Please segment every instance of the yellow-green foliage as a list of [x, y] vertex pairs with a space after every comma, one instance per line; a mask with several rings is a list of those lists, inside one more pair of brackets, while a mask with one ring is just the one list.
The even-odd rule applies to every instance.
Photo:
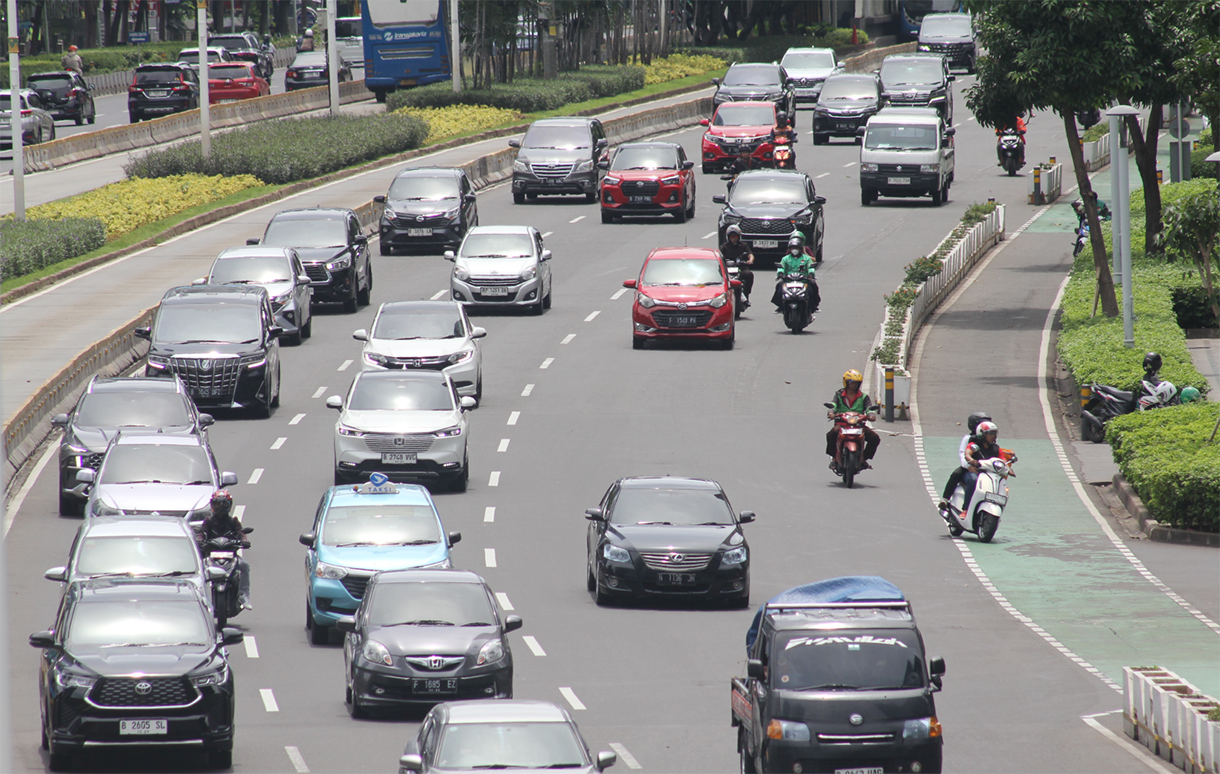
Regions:
[[30, 220], [52, 220], [64, 218], [97, 218], [104, 224], [108, 241], [142, 226], [176, 214], [192, 207], [220, 199], [248, 188], [264, 185], [259, 179], [249, 175], [227, 177], [190, 174], [160, 178], [127, 180], [115, 183], [69, 198], [35, 206], [26, 211]]
[[673, 54], [668, 57], [662, 58], [654, 58], [651, 64], [645, 67], [645, 81], [646, 85], [661, 83], [707, 72], [727, 68], [727, 63], [723, 60], [714, 56], [706, 55]]
[[430, 130], [424, 144], [432, 143], [444, 138], [473, 131], [483, 131], [523, 117], [521, 113], [510, 109], [476, 105], [458, 105], [444, 107], [428, 108], [404, 107], [394, 112], [414, 116], [426, 121]]

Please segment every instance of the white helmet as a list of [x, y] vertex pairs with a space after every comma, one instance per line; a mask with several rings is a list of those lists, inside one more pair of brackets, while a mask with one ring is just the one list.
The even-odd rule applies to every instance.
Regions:
[[984, 438], [988, 433], [994, 433], [998, 436], [998, 425], [991, 421], [983, 421], [978, 424], [976, 431], [976, 437]]
[[1161, 381], [1153, 387], [1148, 382], [1144, 382], [1145, 388], [1149, 394], [1140, 397], [1139, 402], [1140, 410], [1145, 410], [1156, 407], [1168, 405], [1173, 398], [1177, 393], [1176, 387], [1171, 383], [1167, 381]]

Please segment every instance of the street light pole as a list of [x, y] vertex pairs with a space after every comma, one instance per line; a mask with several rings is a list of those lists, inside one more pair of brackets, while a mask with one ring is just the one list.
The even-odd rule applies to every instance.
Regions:
[[[1116, 251], [1121, 252], [1124, 346], [1130, 349], [1134, 348], [1132, 276], [1130, 241], [1130, 208], [1129, 163], [1125, 132], [1120, 131], [1119, 137], [1111, 139], [1111, 158], [1112, 174], [1119, 176], [1119, 189], [1114, 208], [1112, 234], [1121, 234], [1121, 250], [1119, 250], [1119, 236], [1113, 239]], [[1125, 116], [1139, 114], [1135, 108], [1125, 105], [1118, 105], [1106, 112], [1113, 122], [1116, 116], [1121, 122]], [[1117, 139], [1118, 146], [1114, 147]]]
[[460, 93], [462, 89], [460, 65], [461, 61], [461, 52], [459, 26], [459, 0], [449, 0], [450, 11], [449, 15], [450, 27], [450, 48], [451, 80], [454, 93]]
[[334, 117], [340, 116], [340, 99], [338, 77], [339, 57], [336, 38], [336, 0], [328, 0], [327, 7], [327, 46], [326, 44], [328, 65], [330, 100], [330, 114]]
[[1121, 197], [1120, 178], [1117, 173], [1118, 163], [1118, 151], [1122, 129], [1122, 119], [1118, 114], [1108, 113], [1109, 122], [1111, 175], [1110, 176], [1111, 200], [1114, 204], [1114, 209], [1112, 213], [1112, 274], [1122, 282], [1121, 246], [1124, 233], [1119, 227], [1118, 212], [1118, 203]]
[[197, 31], [199, 58], [200, 106], [200, 118], [201, 154], [205, 160], [209, 158], [211, 149], [210, 122], [210, 89], [209, 85], [210, 69], [207, 46], [207, 0], [197, 0]]
[[[20, 82], [19, 29], [16, 0], [7, 0], [9, 66], [11, 94], [10, 103], [10, 117], [13, 158], [14, 214], [16, 220], [25, 220], [24, 183], [24, 160], [22, 126], [22, 115], [20, 97]], [[0, 763], [5, 763], [8, 759], [0, 759]]]

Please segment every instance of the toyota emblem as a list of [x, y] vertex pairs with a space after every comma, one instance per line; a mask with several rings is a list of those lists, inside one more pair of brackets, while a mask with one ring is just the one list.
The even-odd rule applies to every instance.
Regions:
[[134, 689], [137, 694], [143, 696], [149, 695], [152, 691], [153, 685], [146, 681], [143, 681], [136, 683]]
[[668, 562], [672, 564], [681, 563], [685, 558], [683, 554], [677, 553], [671, 553], [668, 557]]
[[852, 725], [857, 726], [861, 725], [864, 721], [863, 716], [857, 713], [853, 713], [849, 718], [849, 721]]
[[210, 371], [212, 367], [212, 361], [208, 359], [200, 360], [200, 366], [201, 370], [206, 371]]
[[685, 303], [679, 303], [678, 305], [678, 309], [682, 310], [686, 310], [687, 308], [687, 304]]
[[426, 216], [422, 214], [416, 216], [416, 221], [419, 222], [423, 222], [426, 218]]
[[439, 670], [443, 668], [444, 664], [444, 659], [439, 656], [431, 656], [428, 661], [429, 667], [434, 670]]

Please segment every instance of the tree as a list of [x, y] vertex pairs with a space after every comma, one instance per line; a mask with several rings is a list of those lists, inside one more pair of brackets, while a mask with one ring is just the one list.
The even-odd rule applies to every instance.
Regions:
[[1216, 128], [1220, 120], [1220, 0], [1179, 0], [1182, 17], [1181, 29], [1192, 36], [1187, 52], [1175, 64], [1175, 68], [1170, 78], [1183, 93], [1191, 95], [1191, 100], [1208, 116], [1212, 127], [1213, 151], [1220, 151], [1220, 129]]
[[1163, 215], [1164, 228], [1159, 238], [1164, 247], [1172, 253], [1190, 255], [1200, 276], [1208, 302], [1216, 318], [1220, 320], [1220, 300], [1216, 286], [1213, 262], [1220, 230], [1220, 185], [1204, 187], [1188, 194], [1166, 206]]

